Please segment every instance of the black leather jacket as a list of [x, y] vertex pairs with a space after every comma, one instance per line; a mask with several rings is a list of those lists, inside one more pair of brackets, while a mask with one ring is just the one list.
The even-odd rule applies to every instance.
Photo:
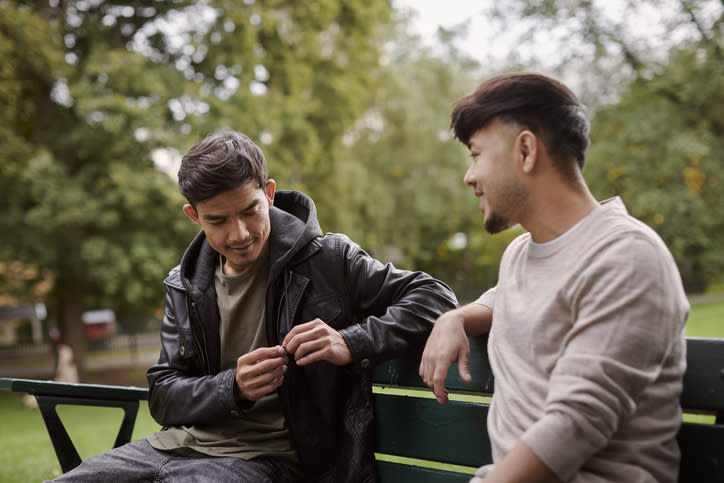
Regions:
[[[324, 361], [304, 367], [295, 366], [292, 358], [279, 394], [288, 427], [307, 482], [371, 482], [377, 480], [374, 458], [375, 442], [370, 377], [372, 367], [381, 361], [395, 357], [412, 347], [422, 347], [437, 316], [457, 305], [456, 298], [447, 286], [423, 273], [398, 270], [390, 264], [384, 265], [368, 255], [343, 234], [321, 234], [313, 201], [301, 193], [279, 191], [271, 208], [270, 275], [265, 314], [266, 334], [270, 344], [280, 344], [292, 326], [318, 318], [340, 331], [351, 351], [353, 362], [343, 368]], [[167, 292], [161, 336], [162, 348], [158, 362], [147, 371], [150, 392], [149, 405], [152, 416], [161, 426], [198, 425], [243, 417], [251, 402], [234, 400], [235, 370], [220, 370], [219, 316], [214, 285], [214, 270], [219, 257], [201, 232], [187, 249], [180, 266], [173, 269], [165, 281]]]

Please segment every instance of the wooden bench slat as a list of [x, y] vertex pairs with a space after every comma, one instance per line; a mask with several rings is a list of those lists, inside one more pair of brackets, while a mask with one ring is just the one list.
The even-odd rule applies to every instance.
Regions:
[[378, 461], [377, 466], [381, 481], [395, 483], [418, 483], [422, 482], [429, 483], [467, 483], [472, 475], [407, 465], [384, 461]]
[[[493, 377], [487, 355], [487, 336], [469, 337], [470, 349], [470, 364], [473, 379], [471, 383], [467, 383], [460, 378], [456, 363], [451, 366], [446, 379], [446, 387], [451, 391], [474, 392], [488, 395], [493, 393], [494, 385]], [[419, 377], [419, 357], [408, 356], [402, 359], [396, 359], [378, 365], [373, 372], [373, 383], [384, 386], [396, 386], [429, 389]]]
[[387, 454], [473, 467], [491, 462], [491, 451], [486, 429], [487, 405], [478, 403], [451, 401], [441, 406], [435, 399], [381, 394], [375, 394], [375, 409], [378, 420], [378, 452]]
[[[683, 409], [712, 411], [724, 414], [724, 339], [687, 338], [687, 370], [684, 377], [684, 388], [681, 401]], [[724, 423], [722, 414], [718, 414], [720, 422]]]
[[682, 456], [679, 479], [680, 482], [724, 482], [724, 426], [692, 423], [684, 423], [677, 437]]
[[61, 382], [10, 378], [0, 378], [0, 390], [8, 390], [16, 392], [23, 392], [40, 395], [63, 397], [74, 397], [86, 399], [94, 399], [126, 401], [148, 400], [148, 389], [129, 386], [115, 386], [111, 385], [62, 383]]

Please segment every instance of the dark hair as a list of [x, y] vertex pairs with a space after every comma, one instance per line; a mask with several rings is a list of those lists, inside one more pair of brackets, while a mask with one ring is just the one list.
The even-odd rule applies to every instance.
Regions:
[[268, 175], [266, 161], [261, 149], [244, 134], [233, 131], [225, 131], [208, 136], [194, 146], [183, 156], [178, 174], [178, 184], [181, 192], [191, 204], [207, 200], [223, 192], [234, 189], [250, 181], [255, 181], [260, 188], [264, 188]]
[[561, 173], [567, 177], [575, 175], [571, 160], [575, 159], [581, 170], [585, 163], [585, 153], [589, 145], [589, 124], [584, 114], [584, 109], [575, 96], [566, 86], [554, 79], [536, 73], [506, 73], [494, 77], [484, 82], [472, 93], [458, 100], [455, 105], [451, 117], [451, 126], [457, 139], [469, 147], [469, 139], [480, 129], [490, 122], [497, 119], [508, 123], [515, 123], [528, 129], [541, 138]]

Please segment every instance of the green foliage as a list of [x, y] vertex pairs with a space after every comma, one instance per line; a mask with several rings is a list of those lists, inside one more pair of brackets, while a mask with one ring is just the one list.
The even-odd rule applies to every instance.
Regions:
[[668, 62], [667, 53], [685, 43], [711, 40], [721, 28], [723, 10], [721, 0], [625, 0], [614, 2], [603, 0], [574, 1], [570, 0], [511, 0], [507, 2], [495, 2], [484, 12], [502, 36], [510, 37], [510, 65], [517, 63], [520, 69], [550, 71], [573, 86], [579, 96], [588, 106], [598, 106], [615, 102], [622, 87], [641, 76], [651, 75]]
[[663, 237], [677, 261], [688, 292], [701, 292], [724, 271], [724, 260], [720, 242], [724, 236], [724, 211], [720, 202], [724, 195], [724, 169], [720, 161], [724, 155], [724, 112], [719, 108], [724, 102], [724, 64], [721, 51], [708, 45], [696, 44], [675, 52], [668, 66], [651, 79], [639, 79], [623, 91], [621, 103], [600, 109], [595, 118], [587, 177], [595, 193], [601, 196], [620, 195], [634, 215], [652, 226]]
[[[389, 1], [345, 2], [340, 0], [241, 2], [228, 0], [147, 2], [0, 0], [0, 187], [7, 203], [0, 224], [0, 283], [4, 295], [25, 296], [30, 288], [54, 283], [54, 291], [47, 301], [51, 317], [78, 331], [82, 309], [112, 307], [122, 320], [141, 319], [162, 306], [164, 273], [176, 263], [197, 228], [181, 214], [182, 199], [172, 179], [155, 167], [153, 160], [157, 147], [183, 152], [208, 133], [227, 127], [243, 131], [262, 146], [280, 189], [301, 189], [315, 198], [323, 228], [346, 233], [379, 258], [410, 268], [425, 270], [451, 284], [464, 302], [495, 283], [501, 253], [518, 230], [487, 236], [473, 194], [461, 182], [468, 162], [464, 147], [450, 137], [449, 116], [454, 100], [474, 89], [484, 76], [479, 65], [455, 49], [455, 31], [440, 31], [437, 51], [421, 46], [424, 41], [407, 33], [405, 20], [395, 18]], [[517, 0], [497, 12], [504, 21], [533, 20], [539, 35], [554, 35], [546, 26], [560, 24], [577, 39], [563, 48], [561, 71], [579, 70], [584, 93], [600, 95], [591, 105], [610, 104], [596, 112], [587, 177], [598, 197], [621, 195], [634, 213], [659, 231], [673, 251], [688, 287], [698, 291], [724, 269], [717, 246], [722, 234], [721, 186], [722, 124], [721, 19], [703, 16], [712, 0], [683, 1], [670, 26], [700, 33], [669, 56], [646, 57], [654, 51], [620, 23], [610, 23], [599, 2]], [[7, 277], [19, 272], [35, 274], [24, 283], [11, 283]], [[624, 2], [627, 9], [645, 8], [654, 2]], [[524, 60], [513, 48], [510, 62]], [[73, 346], [80, 359], [82, 347]]]
[[[4, 2], [0, 7], [0, 49], [8, 75], [0, 78], [0, 96], [7, 106], [0, 144], [1, 183], [8, 200], [6, 215], [0, 223], [1, 260], [20, 260], [55, 272], [57, 295], [48, 301], [60, 323], [72, 316], [64, 311], [65, 306], [115, 309], [119, 314], [140, 313], [159, 307], [163, 300], [162, 277], [175, 262], [195, 230], [178, 221], [182, 200], [172, 179], [153, 169], [150, 151], [172, 136], [175, 127], [166, 122], [167, 100], [180, 91], [169, 88], [182, 77], [164, 65], [126, 49], [126, 43], [149, 19], [138, 9], [120, 11], [107, 2], [81, 2], [53, 7], [41, 2]], [[68, 320], [69, 331], [81, 321]]]
[[279, 185], [317, 191], [325, 204], [324, 189], [335, 162], [329, 156], [347, 128], [363, 111], [370, 94], [378, 57], [376, 25], [388, 21], [391, 6], [384, 0], [356, 3], [329, 0], [313, 2], [236, 2], [220, 0], [206, 3], [183, 0], [150, 3], [97, 1], [51, 2], [26, 0], [0, 2], [0, 103], [0, 187], [8, 200], [0, 231], [0, 268], [15, 260], [54, 273], [54, 294], [47, 300], [52, 318], [59, 321], [83, 371], [84, 350], [79, 316], [85, 308], [112, 308], [121, 319], [139, 317], [163, 306], [163, 277], [178, 260], [197, 228], [181, 214], [182, 199], [172, 179], [154, 168], [154, 149], [172, 147], [181, 152], [210, 132], [225, 127], [242, 130], [264, 145]]
[[[527, 26], [521, 45], [532, 44], [536, 39], [557, 43], [559, 58], [555, 69], [561, 78], [567, 79], [588, 105], [596, 107], [591, 135], [592, 141], [585, 176], [597, 197], [621, 196], [633, 214], [653, 227], [669, 246], [679, 266], [687, 292], [701, 292], [724, 271], [724, 257], [720, 249], [724, 225], [722, 170], [724, 113], [721, 108], [724, 90], [724, 39], [722, 35], [724, 7], [715, 0], [626, 1], [615, 4], [601, 0], [574, 2], [567, 0], [515, 0], [496, 12], [504, 23], [520, 22]], [[648, 20], [646, 29], [639, 28], [642, 19]], [[554, 32], [566, 32], [563, 40]]]
[[[479, 65], [459, 52], [454, 46], [455, 34], [441, 31], [439, 53], [420, 46], [421, 40], [408, 34], [401, 25], [393, 25], [387, 32], [388, 40], [373, 102], [367, 110], [345, 134], [344, 144], [334, 155], [344, 161], [335, 167], [333, 182], [324, 189], [333, 194], [334, 206], [322, 205], [318, 208], [320, 219], [331, 230], [345, 232], [378, 257], [408, 268], [424, 270], [446, 281], [460, 294], [478, 294], [497, 280], [498, 261], [510, 234], [492, 238], [483, 233], [482, 219], [472, 192], [462, 182], [469, 158], [465, 147], [451, 137], [449, 116], [454, 102], [477, 85]], [[454, 237], [464, 243], [451, 243]]]

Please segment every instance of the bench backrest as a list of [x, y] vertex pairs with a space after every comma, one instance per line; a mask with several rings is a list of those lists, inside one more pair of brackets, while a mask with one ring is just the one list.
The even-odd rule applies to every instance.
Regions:
[[[433, 483], [467, 482], [476, 468], [491, 461], [491, 451], [486, 429], [486, 421], [489, 398], [494, 389], [494, 382], [487, 356], [486, 337], [470, 338], [473, 382], [469, 384], [460, 379], [455, 365], [449, 370], [446, 385], [451, 394], [455, 393], [460, 396], [444, 405], [438, 404], [418, 375], [419, 357], [412, 357], [396, 360], [377, 366], [374, 375], [375, 405], [378, 423], [378, 466], [384, 483], [422, 481]], [[724, 340], [689, 338], [687, 342], [687, 369], [681, 402], [686, 414], [678, 439], [682, 455], [679, 483], [724, 482]], [[690, 422], [702, 416], [707, 422]]]

